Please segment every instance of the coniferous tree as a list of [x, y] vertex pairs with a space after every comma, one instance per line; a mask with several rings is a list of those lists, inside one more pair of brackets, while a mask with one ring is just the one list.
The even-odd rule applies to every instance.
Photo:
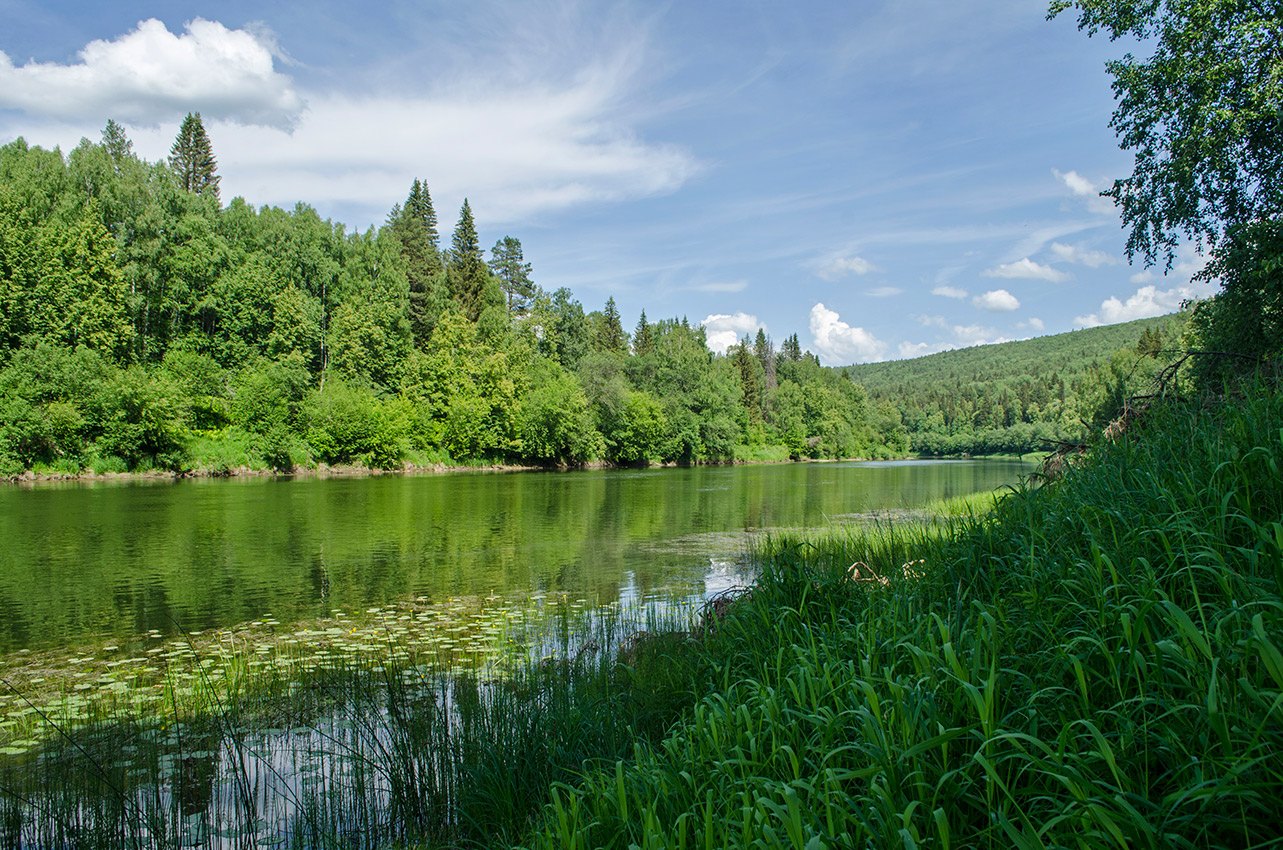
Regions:
[[102, 145], [116, 165], [133, 155], [133, 147], [122, 126], [110, 118], [102, 133], [101, 141]]
[[405, 205], [395, 205], [388, 217], [388, 226], [400, 241], [409, 287], [408, 314], [415, 344], [422, 347], [429, 336], [440, 311], [433, 306], [433, 289], [441, 285], [439, 279], [443, 274], [444, 268], [438, 247], [439, 238], [436, 227], [436, 216], [433, 209], [426, 182], [415, 179]]
[[212, 147], [199, 113], [189, 113], [184, 120], [171, 150], [169, 162], [181, 185], [186, 191], [196, 194], [211, 193], [216, 200], [219, 196], [219, 183], [221, 178], [217, 174], [217, 161], [213, 154]]
[[781, 348], [781, 356], [790, 361], [795, 362], [799, 362], [803, 359], [801, 346], [797, 334], [795, 333], [786, 338]]
[[459, 219], [453, 234], [447, 270], [451, 292], [466, 316], [472, 321], [476, 321], [485, 307], [487, 285], [489, 281], [489, 270], [485, 263], [469, 202], [465, 199], [462, 206]]
[[536, 291], [530, 277], [531, 265], [525, 262], [520, 239], [507, 235], [493, 246], [489, 267], [506, 295], [508, 311], [522, 313], [527, 311]]
[[754, 343], [754, 353], [763, 368], [767, 389], [776, 389], [777, 383], [775, 357], [772, 343], [763, 328], [759, 328]]
[[439, 254], [439, 238], [437, 217], [432, 202], [426, 180], [416, 179], [413, 184], [406, 204], [406, 208], [410, 218], [422, 226], [427, 235], [427, 239], [433, 250]]
[[593, 344], [594, 350], [605, 351], [620, 354], [626, 354], [628, 346], [627, 337], [622, 328], [621, 318], [612, 295], [608, 300], [600, 320], [595, 329]]
[[648, 355], [654, 352], [654, 336], [652, 326], [647, 322], [646, 315], [643, 309], [635, 329], [632, 342], [633, 354], [639, 357]]

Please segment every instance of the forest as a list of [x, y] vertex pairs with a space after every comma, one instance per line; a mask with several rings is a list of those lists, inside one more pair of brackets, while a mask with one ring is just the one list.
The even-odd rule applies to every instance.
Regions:
[[853, 365], [845, 371], [865, 388], [870, 404], [891, 403], [897, 410], [915, 453], [926, 455], [1022, 454], [1081, 439], [1085, 434], [1097, 432], [1119, 416], [1130, 398], [1150, 393], [1161, 370], [1187, 340], [1188, 314], [1181, 313], [1024, 340], [948, 351], [908, 360]]
[[140, 159], [121, 126], [109, 121], [98, 143], [85, 139], [67, 155], [15, 140], [0, 151], [0, 476], [165, 470], [213, 473], [347, 464], [384, 469], [485, 463], [572, 466], [592, 461], [623, 465], [1038, 451], [1111, 417], [1119, 399], [1153, 371], [1154, 356], [1179, 330], [1176, 323], [1087, 331], [1039, 341], [942, 354], [903, 363], [827, 369], [792, 335], [777, 347], [762, 330], [719, 355], [709, 350], [703, 328], [684, 318], [639, 319], [629, 332], [612, 298], [588, 312], [567, 288], [547, 292], [536, 283], [518, 238], [504, 235], [486, 254], [466, 199], [445, 245], [427, 182], [416, 179], [381, 227], [353, 233], [302, 203], [289, 210], [221, 199], [216, 156], [198, 113], [185, 118], [166, 161]]

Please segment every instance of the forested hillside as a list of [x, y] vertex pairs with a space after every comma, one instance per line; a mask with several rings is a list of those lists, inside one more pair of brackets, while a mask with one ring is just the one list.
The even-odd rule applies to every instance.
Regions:
[[217, 158], [198, 115], [187, 116], [165, 163], [139, 159], [121, 127], [110, 121], [98, 144], [85, 140], [67, 155], [16, 141], [0, 149], [0, 473], [202, 469], [210, 472], [350, 463], [381, 467], [478, 461], [549, 464], [723, 461], [738, 458], [897, 456], [909, 451], [899, 416], [889, 405], [869, 406], [861, 387], [802, 350], [794, 334], [778, 352], [763, 333], [718, 357], [708, 350], [703, 329], [677, 317], [649, 322], [644, 313], [629, 334], [612, 300], [588, 313], [567, 288], [548, 293], [537, 284], [517, 237], [500, 237], [487, 257], [466, 200], [446, 244], [426, 182], [417, 179], [380, 228], [352, 234], [301, 202], [291, 210], [220, 199]]
[[1128, 395], [1144, 391], [1163, 362], [1162, 352], [1178, 347], [1187, 320], [1183, 313], [1025, 340], [943, 352], [911, 360], [855, 365], [843, 370], [865, 388], [871, 404], [891, 403], [899, 412], [915, 452], [930, 454], [1024, 453], [1045, 449], [1050, 440], [1077, 440], [1090, 428], [1099, 428], [1115, 416]]

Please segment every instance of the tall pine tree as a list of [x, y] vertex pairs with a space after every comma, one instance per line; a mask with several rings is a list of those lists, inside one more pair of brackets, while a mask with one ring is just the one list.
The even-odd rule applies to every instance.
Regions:
[[186, 191], [196, 194], [210, 193], [217, 200], [219, 196], [219, 183], [221, 178], [217, 174], [217, 162], [212, 151], [212, 147], [199, 113], [188, 113], [182, 124], [170, 153], [169, 163], [179, 180], [180, 184]]
[[487, 305], [487, 284], [491, 284], [488, 266], [484, 261], [469, 201], [465, 199], [462, 206], [459, 219], [453, 234], [447, 270], [451, 293], [467, 317], [475, 322]]
[[439, 313], [439, 305], [435, 305], [434, 289], [445, 288], [444, 267], [438, 247], [437, 219], [425, 181], [415, 179], [405, 204], [394, 206], [386, 223], [401, 244], [401, 255], [405, 262], [409, 289], [408, 313], [415, 344], [421, 347], [426, 343]]
[[643, 309], [634, 331], [632, 342], [633, 354], [639, 357], [645, 356], [654, 352], [654, 335], [653, 326], [648, 323], [644, 309]]
[[489, 267], [506, 295], [509, 313], [523, 313], [527, 311], [535, 293], [535, 287], [530, 277], [531, 265], [525, 262], [520, 241], [513, 236], [506, 236], [493, 247]]
[[606, 303], [605, 309], [594, 331], [593, 348], [599, 351], [604, 351], [623, 355], [627, 353], [628, 347], [628, 339], [622, 328], [621, 318], [612, 295]]

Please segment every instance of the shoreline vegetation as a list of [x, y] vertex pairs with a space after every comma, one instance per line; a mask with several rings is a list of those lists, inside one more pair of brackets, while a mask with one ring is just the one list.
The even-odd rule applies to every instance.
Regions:
[[[347, 464], [298, 467], [288, 471], [266, 467], [254, 468], [245, 466], [215, 469], [199, 468], [180, 471], [156, 470], [116, 472], [96, 472], [91, 469], [74, 472], [29, 470], [0, 480], [0, 484], [29, 484], [59, 482], [129, 481], [133, 480], [174, 481], [190, 479], [237, 478], [277, 478], [281, 479], [346, 478], [388, 475], [424, 475], [468, 473], [562, 472], [583, 470], [676, 468], [684, 464], [658, 461], [640, 465], [620, 466], [599, 459], [572, 465], [546, 465], [478, 462], [466, 464], [435, 463], [426, 465], [407, 464], [398, 468], [381, 468]], [[762, 465], [792, 463], [861, 463], [879, 460], [910, 461], [969, 460], [972, 456], [905, 455], [897, 457], [805, 458], [740, 458], [706, 461], [695, 465], [720, 466]], [[1014, 458], [1025, 459], [1029, 455], [983, 455], [988, 459]], [[1030, 453], [1041, 458], [1046, 452]]]
[[[217, 476], [245, 469], [398, 468], [480, 465], [558, 467], [720, 463], [743, 460], [1019, 454], [1080, 438], [1159, 368], [1158, 353], [1181, 338], [1186, 316], [1145, 320], [890, 364], [827, 368], [792, 334], [778, 344], [761, 329], [715, 351], [703, 326], [684, 317], [650, 320], [643, 309], [629, 332], [612, 297], [598, 310], [586, 310], [567, 288], [542, 290], [517, 238], [506, 235], [485, 251], [467, 200], [445, 245], [426, 182], [415, 179], [404, 202], [393, 205], [383, 226], [355, 234], [301, 202], [291, 210], [220, 200], [212, 150], [197, 157], [212, 170], [196, 179], [181, 157], [151, 163], [138, 157], [121, 127], [110, 121], [98, 143], [85, 139], [66, 155], [17, 140], [0, 147], [0, 404], [0, 479], [204, 470]], [[197, 114], [185, 120], [181, 139], [211, 145]], [[995, 355], [1010, 365], [1001, 375], [991, 367]]]
[[[203, 722], [159, 701], [161, 727], [105, 717], [37, 759], [3, 762], [27, 772], [5, 774], [7, 845], [147, 846], [253, 838], [298, 846], [547, 847], [709, 846], [1228, 847], [1265, 846], [1277, 839], [1276, 806], [1283, 784], [1283, 396], [1262, 382], [1219, 401], [1160, 403], [1049, 479], [937, 504], [917, 523], [895, 517], [863, 527], [762, 536], [749, 553], [761, 573], [754, 583], [696, 609], [674, 605], [627, 618], [578, 600], [573, 616], [539, 620], [536, 649], [502, 675], [425, 677], [420, 644], [398, 648], [397, 632], [337, 624], [335, 639], [384, 649], [326, 669], [300, 690], [286, 677], [263, 677], [261, 694], [244, 703], [225, 698]], [[505, 635], [496, 620], [468, 615], [453, 627], [473, 640]], [[371, 614], [396, 629], [440, 614], [418, 609]], [[132, 756], [116, 767], [103, 759], [123, 746]], [[238, 667], [206, 664], [219, 677]], [[35, 819], [19, 800], [44, 807]], [[325, 778], [305, 771], [320, 760]]]

